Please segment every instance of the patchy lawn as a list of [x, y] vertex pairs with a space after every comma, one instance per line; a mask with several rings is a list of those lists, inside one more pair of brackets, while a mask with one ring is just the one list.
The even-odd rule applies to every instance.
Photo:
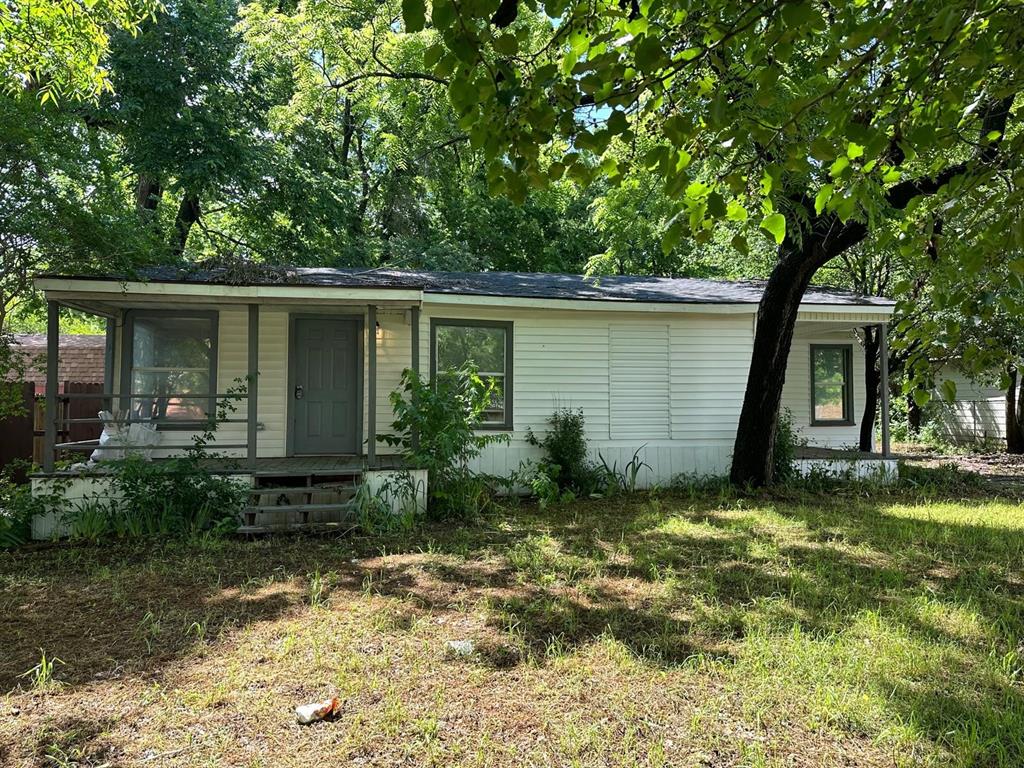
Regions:
[[[310, 766], [315, 765], [620, 766], [1021, 766], [1024, 760], [1024, 509], [995, 499], [929, 503], [891, 497], [864, 498], [852, 493], [821, 498], [773, 499], [644, 498], [583, 503], [544, 513], [525, 505], [473, 527], [429, 528], [408, 539], [277, 539], [140, 546], [60, 547], [0, 556], [0, 691], [0, 765]], [[297, 726], [293, 707], [337, 692], [344, 706], [336, 722]], [[472, 639], [477, 650], [467, 658], [446, 651], [446, 640]], [[43, 651], [54, 663], [51, 682], [38, 666]]]

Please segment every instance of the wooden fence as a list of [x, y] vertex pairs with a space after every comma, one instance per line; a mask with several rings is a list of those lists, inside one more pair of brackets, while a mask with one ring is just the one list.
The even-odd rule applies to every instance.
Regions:
[[[44, 452], [45, 414], [45, 394], [36, 394], [34, 382], [23, 382], [14, 385], [22, 389], [23, 414], [0, 421], [0, 469], [17, 460], [30, 461], [35, 464], [42, 464]], [[75, 422], [74, 419], [95, 418], [104, 405], [100, 395], [103, 391], [103, 384], [90, 382], [65, 382], [57, 398], [57, 403], [60, 428], [56, 442], [68, 442], [98, 439], [102, 429], [101, 424]], [[82, 397], [68, 398], [66, 394], [82, 395], [97, 393], [96, 398]], [[19, 471], [15, 477], [19, 480], [25, 480], [25, 471]]]

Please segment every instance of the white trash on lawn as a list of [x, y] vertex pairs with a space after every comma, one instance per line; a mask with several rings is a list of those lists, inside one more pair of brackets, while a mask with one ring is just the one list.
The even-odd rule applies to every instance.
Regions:
[[341, 707], [341, 703], [337, 696], [320, 702], [314, 702], [296, 707], [295, 712], [296, 718], [299, 724], [309, 724], [327, 719], [333, 716], [339, 712]]
[[447, 649], [460, 656], [470, 656], [474, 651], [474, 644], [472, 640], [449, 640], [446, 644]]

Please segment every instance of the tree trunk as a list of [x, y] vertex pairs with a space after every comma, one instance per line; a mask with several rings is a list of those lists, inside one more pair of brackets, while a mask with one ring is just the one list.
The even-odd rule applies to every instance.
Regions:
[[1020, 419], [1021, 400], [1019, 390], [1019, 377], [1017, 368], [1009, 365], [1008, 372], [1010, 380], [1006, 393], [1005, 429], [1007, 452], [1013, 454], [1024, 454], [1024, 426]]
[[198, 197], [192, 193], [186, 192], [183, 197], [176, 216], [171, 245], [173, 254], [177, 257], [181, 256], [184, 252], [188, 237], [192, 227], [199, 219], [201, 214]]
[[140, 216], [146, 217], [151, 216], [156, 209], [161, 199], [163, 190], [159, 180], [140, 173], [137, 184], [136, 191], [136, 209]]
[[758, 310], [753, 352], [735, 443], [730, 477], [733, 484], [760, 487], [773, 482], [774, 444], [778, 426], [781, 398], [796, 319], [801, 300], [815, 272], [827, 259], [821, 241], [811, 233], [806, 233], [801, 248], [786, 240], [780, 249], [781, 255], [767, 282]]
[[859, 447], [861, 451], [869, 452], [874, 449], [873, 436], [874, 425], [878, 412], [878, 406], [880, 393], [881, 373], [879, 356], [880, 338], [876, 329], [870, 326], [864, 328], [865, 392], [865, 404], [860, 426]]
[[921, 408], [914, 399], [912, 395], [907, 395], [907, 414], [908, 426], [910, 434], [916, 436], [920, 431], [922, 424], [923, 413]]

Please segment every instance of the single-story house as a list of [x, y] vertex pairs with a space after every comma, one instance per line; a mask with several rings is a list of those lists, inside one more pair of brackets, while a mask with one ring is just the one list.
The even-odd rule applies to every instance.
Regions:
[[[157, 455], [169, 455], [189, 443], [196, 424], [236, 382], [249, 379], [248, 400], [219, 430], [214, 448], [239, 459], [238, 470], [256, 477], [304, 475], [303, 486], [344, 467], [366, 473], [392, 466], [387, 445], [375, 440], [393, 421], [389, 397], [407, 367], [428, 373], [473, 359], [483, 375], [495, 379], [502, 393], [479, 429], [507, 432], [510, 441], [490, 446], [478, 461], [478, 470], [505, 476], [539, 453], [527, 440], [527, 432], [543, 433], [550, 414], [561, 406], [582, 409], [593, 455], [622, 468], [641, 447], [645, 485], [667, 484], [680, 475], [705, 476], [727, 474], [750, 362], [762, 284], [699, 279], [488, 272], [456, 273], [369, 269], [296, 268], [256, 271], [244, 280], [215, 271], [152, 270], [140, 278], [45, 275], [35, 281], [48, 300], [51, 333], [59, 332], [58, 304], [107, 317], [114, 344], [108, 384], [111, 408], [127, 421], [156, 422], [160, 433]], [[864, 394], [864, 361], [854, 333], [858, 327], [887, 324], [894, 302], [828, 288], [811, 288], [800, 307], [782, 402], [807, 445], [845, 450], [857, 445]], [[53, 444], [43, 473], [53, 473], [55, 452], [91, 447]]]

